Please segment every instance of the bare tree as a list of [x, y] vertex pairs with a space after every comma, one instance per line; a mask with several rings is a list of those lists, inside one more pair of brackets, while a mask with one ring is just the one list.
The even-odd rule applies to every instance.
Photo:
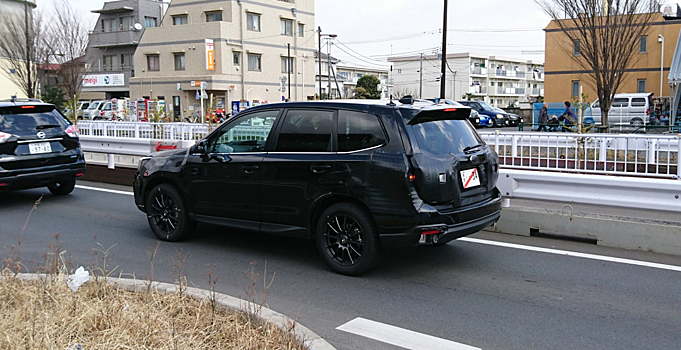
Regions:
[[611, 106], [613, 96], [626, 78], [626, 69], [637, 61], [636, 54], [640, 37], [647, 34], [660, 8], [660, 3], [656, 0], [534, 0], [538, 5], [551, 17], [560, 30], [569, 40], [569, 44], [560, 46], [562, 50], [589, 74], [584, 74], [588, 84], [596, 90], [600, 104], [603, 126], [607, 131], [609, 127], [608, 112]]
[[0, 16], [0, 27], [2, 31], [0, 35], [0, 54], [5, 60], [0, 68], [2, 72], [8, 79], [21, 88], [28, 98], [35, 98], [38, 82], [38, 65], [46, 61], [46, 51], [44, 37], [44, 24], [40, 12], [33, 10], [31, 15], [26, 7], [24, 16], [18, 16], [14, 13], [6, 12]]
[[88, 26], [82, 14], [73, 9], [67, 0], [58, 0], [54, 6], [54, 12], [51, 24], [47, 30], [50, 39], [48, 46], [50, 53], [59, 65], [57, 72], [61, 86], [67, 98], [73, 106], [73, 111], [76, 111], [76, 104], [82, 87], [83, 75], [86, 70], [85, 54], [88, 44]]

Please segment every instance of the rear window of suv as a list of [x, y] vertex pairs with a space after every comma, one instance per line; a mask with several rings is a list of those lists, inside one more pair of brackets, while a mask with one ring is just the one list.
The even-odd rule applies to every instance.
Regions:
[[8, 133], [14, 133], [28, 131], [32, 131], [52, 127], [66, 127], [70, 123], [62, 117], [52, 106], [16, 106], [18, 107], [0, 108], [0, 131]]
[[416, 124], [411, 126], [420, 150], [426, 152], [436, 155], [455, 154], [462, 154], [467, 147], [473, 147], [482, 143], [481, 139], [467, 120], [435, 120]]

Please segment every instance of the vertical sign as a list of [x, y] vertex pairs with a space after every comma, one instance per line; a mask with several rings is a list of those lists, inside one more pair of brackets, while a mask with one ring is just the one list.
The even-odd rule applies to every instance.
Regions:
[[205, 39], [206, 59], [206, 69], [209, 70], [215, 70], [214, 51], [214, 41], [211, 39]]

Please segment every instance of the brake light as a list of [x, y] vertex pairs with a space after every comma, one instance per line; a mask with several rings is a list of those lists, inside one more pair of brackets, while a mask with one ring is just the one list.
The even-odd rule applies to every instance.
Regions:
[[71, 137], [75, 137], [74, 138], [79, 136], [79, 130], [77, 126], [75, 125], [71, 125], [66, 129], [66, 133]]
[[422, 235], [428, 235], [439, 234], [440, 232], [440, 230], [430, 230], [422, 232]]
[[647, 114], [649, 117], [650, 113], [650, 109], [648, 108], [646, 112], [646, 116]]
[[78, 173], [74, 176], [79, 177], [81, 177], [85, 174], [83, 173]]
[[0, 144], [5, 143], [12, 135], [7, 133], [1, 132], [0, 133]]
[[409, 181], [413, 181], [412, 182], [415, 180], [416, 176], [412, 174], [411, 173], [408, 177]]
[[30, 106], [30, 105], [28, 106], [21, 106], [22, 109], [32, 109], [36, 107], [34, 106]]
[[8, 183], [0, 183], [0, 187], [8, 185]]
[[458, 110], [455, 108], [447, 108], [449, 109], [445, 109], [444, 112], [453, 112]]

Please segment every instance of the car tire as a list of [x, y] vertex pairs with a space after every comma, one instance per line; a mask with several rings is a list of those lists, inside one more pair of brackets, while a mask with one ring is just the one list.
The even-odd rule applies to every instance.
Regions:
[[75, 187], [76, 181], [74, 178], [73, 180], [60, 182], [50, 185], [47, 187], [50, 192], [54, 195], [58, 196], [67, 195], [71, 193], [74, 189]]
[[643, 120], [639, 118], [633, 118], [630, 123], [633, 127], [635, 127], [639, 128], [643, 126]]
[[324, 211], [317, 223], [315, 236], [318, 250], [320, 254], [329, 267], [337, 273], [354, 276], [359, 275], [374, 267], [380, 259], [380, 244], [376, 228], [372, 217], [366, 210], [352, 203], [338, 203], [331, 206]]
[[493, 129], [494, 128], [497, 128], [498, 126], [498, 124], [496, 118], [492, 118], [491, 120]]
[[153, 232], [160, 240], [173, 242], [179, 241], [185, 238], [194, 230], [196, 223], [189, 219], [185, 204], [182, 197], [175, 187], [169, 184], [159, 184], [153, 188], [150, 192], [146, 202], [146, 209], [148, 222]]

